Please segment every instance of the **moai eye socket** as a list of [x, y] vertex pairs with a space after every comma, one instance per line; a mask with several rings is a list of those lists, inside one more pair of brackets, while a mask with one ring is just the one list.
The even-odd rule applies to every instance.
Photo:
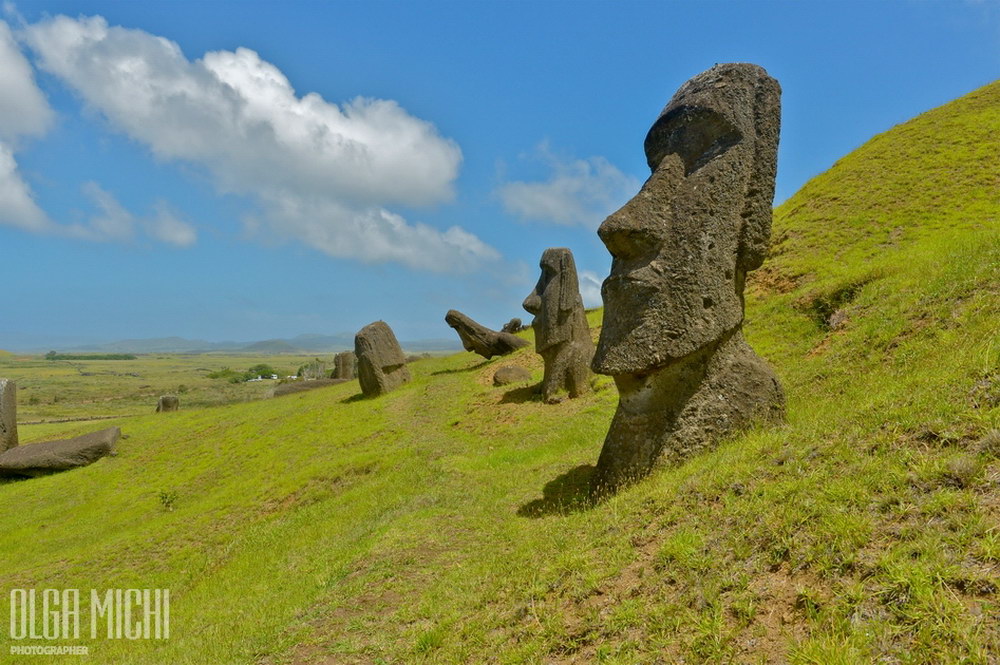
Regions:
[[709, 109], [687, 106], [680, 106], [672, 110], [658, 120], [650, 130], [645, 140], [645, 149], [649, 166], [654, 172], [664, 157], [670, 154], [677, 154], [682, 160], [685, 166], [685, 175], [689, 175], [723, 153], [742, 139], [741, 133], [722, 115]]

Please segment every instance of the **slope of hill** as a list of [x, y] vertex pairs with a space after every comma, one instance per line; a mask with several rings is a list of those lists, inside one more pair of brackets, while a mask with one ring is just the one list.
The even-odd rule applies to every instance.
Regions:
[[[1000, 239], [995, 181], [1000, 160], [1000, 84], [994, 84], [880, 135], [811, 182], [776, 212], [776, 252], [748, 289], [746, 335], [775, 366], [789, 395], [787, 425], [748, 432], [677, 468], [666, 470], [594, 507], [583, 494], [617, 397], [610, 379], [597, 377], [593, 395], [552, 406], [533, 401], [529, 386], [494, 388], [488, 379], [501, 364], [523, 364], [540, 379], [541, 360], [529, 350], [484, 363], [470, 353], [415, 362], [413, 382], [380, 400], [359, 400], [354, 382], [278, 399], [124, 420], [120, 455], [63, 475], [0, 485], [4, 505], [18, 508], [0, 513], [0, 579], [4, 587], [169, 587], [172, 593], [170, 641], [90, 641], [92, 663], [523, 663], [758, 662], [821, 663], [992, 663], [1000, 649], [1000, 436], [989, 433], [1000, 425]], [[62, 424], [23, 428], [26, 442], [82, 430]]]

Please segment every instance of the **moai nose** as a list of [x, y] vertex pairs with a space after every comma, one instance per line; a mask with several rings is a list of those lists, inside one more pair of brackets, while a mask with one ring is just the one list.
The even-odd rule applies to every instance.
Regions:
[[534, 315], [536, 315], [540, 312], [541, 306], [541, 299], [536, 290], [533, 290], [529, 296], [523, 301], [522, 306], [525, 310]]

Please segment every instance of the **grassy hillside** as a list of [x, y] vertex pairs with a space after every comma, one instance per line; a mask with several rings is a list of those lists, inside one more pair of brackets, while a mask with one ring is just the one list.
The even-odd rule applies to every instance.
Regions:
[[[117, 457], [59, 476], [0, 485], [1, 586], [168, 587], [172, 590], [172, 636], [168, 642], [94, 642], [88, 662], [141, 664], [432, 663], [995, 663], [1000, 647], [1000, 438], [989, 433], [1000, 425], [1000, 206], [996, 164], [1000, 164], [1000, 84], [994, 84], [877, 137], [813, 181], [777, 211], [775, 254], [748, 288], [746, 333], [752, 345], [775, 365], [789, 397], [787, 425], [743, 434], [680, 467], [663, 471], [600, 505], [587, 506], [582, 493], [617, 401], [612, 382], [599, 376], [593, 395], [553, 406], [533, 400], [529, 386], [494, 388], [489, 377], [508, 362], [529, 367], [539, 380], [541, 360], [528, 350], [489, 363], [467, 353], [415, 362], [413, 383], [379, 400], [358, 400], [356, 382], [278, 399], [121, 419], [127, 438]], [[80, 424], [23, 427], [25, 442], [85, 430]]]
[[283, 377], [296, 372], [298, 367], [315, 360], [315, 355], [277, 356], [255, 354], [141, 355], [134, 360], [48, 360], [41, 356], [6, 355], [0, 354], [0, 377], [16, 380], [18, 388], [18, 420], [23, 423], [33, 423], [147, 414], [155, 408], [159, 395], [177, 394], [183, 407], [202, 407], [263, 398], [275, 386], [275, 382], [231, 383], [224, 377], [214, 378], [220, 370], [230, 369], [240, 374], [259, 364], [269, 364]]

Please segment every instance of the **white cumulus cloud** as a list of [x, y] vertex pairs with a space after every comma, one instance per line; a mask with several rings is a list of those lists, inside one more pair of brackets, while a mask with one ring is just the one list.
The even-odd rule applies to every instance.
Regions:
[[37, 136], [43, 134], [52, 123], [53, 113], [40, 89], [36, 85], [31, 67], [19, 49], [6, 22], [0, 20], [0, 223], [35, 232], [50, 230], [53, 224], [35, 201], [32, 191], [20, 172], [14, 154], [19, 139], [24, 136]]
[[618, 208], [634, 195], [641, 185], [639, 180], [622, 172], [603, 157], [598, 156], [585, 159], [561, 159], [553, 153], [544, 142], [537, 149], [537, 156], [547, 164], [552, 174], [547, 180], [539, 182], [513, 181], [501, 185], [497, 192], [507, 211], [526, 220], [533, 220], [565, 225], [577, 225], [595, 229], [606, 216]]
[[205, 167], [221, 190], [251, 196], [261, 205], [261, 219], [272, 233], [299, 240], [331, 255], [369, 261], [397, 261], [415, 268], [464, 271], [481, 261], [496, 258], [496, 252], [474, 236], [456, 227], [442, 232], [427, 225], [411, 224], [385, 208], [394, 205], [418, 206], [450, 201], [462, 157], [459, 147], [428, 122], [410, 115], [394, 101], [358, 97], [339, 106], [314, 93], [298, 96], [283, 72], [250, 49], [210, 52], [196, 60], [188, 60], [175, 42], [140, 30], [111, 26], [100, 16], [75, 19], [59, 15], [24, 27], [24, 38], [37, 55], [40, 67], [62, 79], [116, 128], [145, 145], [162, 160], [179, 160]]

